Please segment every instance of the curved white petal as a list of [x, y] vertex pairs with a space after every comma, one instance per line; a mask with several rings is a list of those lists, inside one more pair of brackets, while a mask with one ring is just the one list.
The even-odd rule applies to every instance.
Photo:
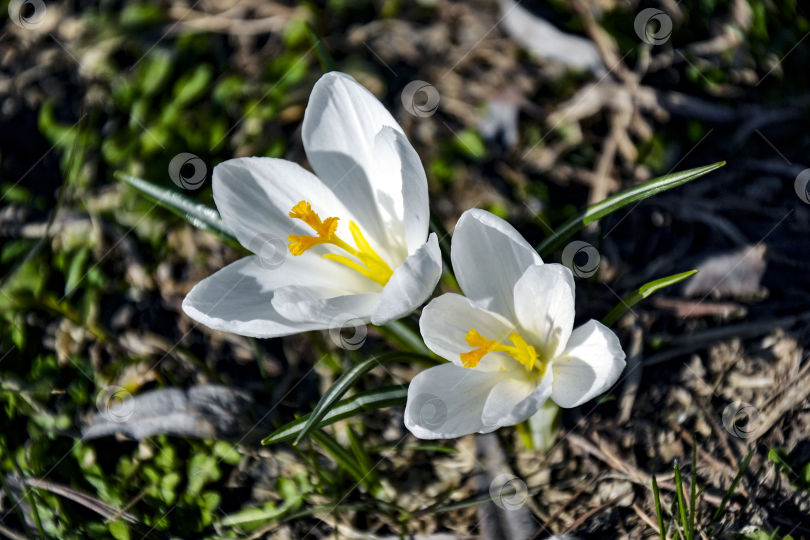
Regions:
[[573, 329], [575, 310], [574, 304], [575, 286], [572, 272], [565, 266], [558, 264], [545, 264], [541, 266], [530, 267], [518, 281], [514, 289], [514, 301], [518, 324], [532, 337], [522, 336], [535, 346], [540, 348], [547, 359], [555, 359], [565, 348]]
[[425, 243], [404, 261], [402, 265], [395, 269], [393, 275], [385, 287], [371, 313], [371, 322], [376, 325], [381, 325], [409, 314], [429, 298], [442, 274], [442, 265], [441, 254], [436, 234], [434, 232]]
[[452, 240], [451, 258], [455, 275], [464, 294], [482, 307], [500, 314], [510, 320], [516, 320], [514, 307], [513, 290], [516, 283], [530, 266], [542, 265], [543, 261], [537, 253], [509, 223], [490, 213], [479, 209], [471, 209], [462, 214], [455, 228]]
[[346, 294], [338, 289], [327, 287], [317, 287], [297, 285], [289, 285], [276, 290], [272, 303], [273, 308], [281, 315], [289, 320], [304, 323], [310, 323], [329, 328], [342, 326], [349, 319], [358, 319], [366, 323], [370, 322], [372, 309], [380, 297], [380, 293], [372, 292], [356, 294]]
[[[412, 254], [423, 245], [428, 234], [430, 217], [429, 212], [427, 180], [420, 158], [404, 134], [386, 125], [375, 137], [373, 150], [374, 164], [373, 183], [378, 187], [385, 186], [377, 192], [378, 207], [389, 229], [389, 236], [392, 243], [398, 245], [405, 255]], [[392, 197], [398, 191], [401, 197]]]
[[286, 260], [281, 268], [270, 270], [263, 268], [258, 257], [252, 256], [238, 260], [198, 283], [183, 300], [182, 306], [185, 313], [194, 320], [212, 329], [248, 336], [262, 338], [276, 337], [327, 327], [323, 325], [290, 321], [279, 314], [272, 306], [274, 291], [278, 286], [290, 283], [293, 275], [299, 280], [317, 284], [317, 278]]
[[[499, 341], [507, 338], [516, 329], [509, 321], [497, 314], [479, 307], [467, 298], [456, 294], [448, 293], [434, 299], [423, 309], [420, 319], [420, 332], [427, 347], [433, 352], [461, 367], [463, 365], [459, 355], [474, 350], [466, 342], [465, 337], [473, 328], [486, 339]], [[484, 359], [501, 354], [502, 353], [489, 353]]]
[[401, 198], [401, 186], [374, 177], [373, 151], [375, 135], [386, 125], [398, 131], [403, 131], [388, 111], [370, 92], [348, 75], [336, 72], [330, 72], [321, 77], [314, 87], [305, 114], [302, 129], [302, 138], [308, 159], [316, 173], [345, 205], [353, 209], [359, 225], [381, 243], [387, 236], [383, 217], [378, 209], [378, 199], [384, 195], [394, 202]]
[[595, 320], [591, 320], [573, 331], [563, 354], [552, 362], [550, 369], [553, 373], [552, 398], [559, 406], [566, 408], [575, 407], [607, 391], [618, 379], [625, 367], [625, 356], [618, 338], [610, 329]]
[[539, 382], [529, 380], [524, 377], [516, 377], [499, 382], [490, 393], [483, 411], [482, 422], [487, 426], [503, 427], [519, 424], [535, 414], [552, 394], [552, 374], [548, 371]]
[[[350, 207], [345, 206], [321, 180], [295, 163], [280, 159], [257, 157], [229, 159], [215, 167], [213, 177], [213, 190], [215, 202], [225, 224], [243, 246], [255, 253], [263, 243], [275, 241], [286, 246], [288, 235], [293, 234], [310, 236], [314, 234], [313, 230], [301, 221], [290, 217], [289, 213], [293, 206], [302, 200], [308, 201], [321, 218], [339, 217], [337, 233], [341, 238], [351, 240], [349, 221], [358, 221]], [[316, 257], [328, 252], [343, 253], [330, 246], [321, 245], [301, 256]], [[383, 245], [370, 235], [366, 235], [372, 246], [386, 260], [391, 258]]]
[[490, 391], [507, 376], [499, 373], [489, 373], [457, 366], [453, 364], [443, 364], [419, 373], [410, 384], [404, 418], [406, 427], [419, 439], [441, 439], [458, 437], [472, 433], [493, 431], [492, 427], [485, 426], [482, 422], [482, 413]]

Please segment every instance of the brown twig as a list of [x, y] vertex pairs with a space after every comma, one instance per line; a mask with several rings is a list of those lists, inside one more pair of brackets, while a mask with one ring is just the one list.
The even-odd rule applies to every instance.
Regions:
[[131, 523], [137, 524], [141, 522], [133, 515], [126, 512], [120, 512], [113, 507], [97, 498], [76, 490], [70, 487], [54, 483], [49, 481], [32, 478], [25, 478], [24, 483], [34, 488], [40, 489], [61, 496], [85, 507], [108, 519], [115, 517], [122, 517]]
[[578, 519], [562, 533], [564, 535], [574, 530], [590, 518], [607, 508], [611, 506], [620, 500], [625, 498], [630, 495], [635, 497], [635, 494], [631, 491], [610, 500], [585, 514]]
[[585, 25], [586, 31], [599, 52], [602, 59], [606, 66], [610, 69], [623, 81], [632, 85], [637, 86], [638, 82], [636, 75], [625, 66], [621, 60], [614, 40], [598, 23], [590, 7], [580, 0], [575, 0], [570, 3], [574, 9], [582, 18]]
[[635, 502], [632, 506], [633, 509], [639, 517], [643, 521], [657, 533], [660, 534], [658, 527], [654, 522]]
[[28, 540], [27, 538], [0, 524], [0, 534], [5, 536], [12, 540]]
[[541, 534], [548, 529], [565, 510], [565, 509], [590, 487], [600, 480], [602, 477], [594, 477], [581, 488], [576, 493], [551, 515], [546, 522], [537, 533], [533, 536], [531, 540], [538, 540]]
[[756, 432], [750, 441], [754, 442], [759, 438], [766, 434], [784, 415], [798, 405], [804, 402], [810, 395], [810, 373], [806, 373], [803, 377], [794, 380], [794, 382], [785, 393], [783, 399], [762, 414], [760, 424]]
[[[639, 469], [615, 456], [610, 455], [594, 444], [583, 437], [573, 433], [569, 433], [565, 438], [566, 440], [610, 466], [612, 468], [626, 475], [629, 480], [646, 488], [651, 490], [651, 475]], [[702, 499], [716, 507], [720, 505], [722, 498], [705, 492], [701, 496]], [[672, 492], [676, 492], [676, 487], [674, 483], [662, 481], [658, 481], [659, 488]]]
[[751, 337], [763, 334], [777, 328], [788, 328], [793, 326], [798, 322], [810, 319], [810, 310], [797, 315], [751, 323], [743, 323], [725, 326], [691, 334], [686, 334], [673, 337], [670, 342], [673, 347], [670, 349], [646, 358], [644, 362], [645, 368], [660, 363], [700, 350], [717, 341], [734, 337]]
[[703, 412], [704, 418], [711, 427], [713, 431], [718, 438], [725, 455], [735, 470], [739, 469], [739, 463], [731, 449], [725, 429], [720, 427], [716, 420], [715, 415], [708, 410], [706, 405], [701, 397], [693, 393], [693, 398]]

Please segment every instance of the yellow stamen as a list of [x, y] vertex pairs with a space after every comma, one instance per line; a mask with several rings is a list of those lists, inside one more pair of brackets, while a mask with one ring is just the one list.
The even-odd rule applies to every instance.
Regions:
[[337, 236], [336, 233], [339, 217], [329, 217], [322, 221], [318, 215], [307, 201], [301, 201], [293, 207], [289, 215], [292, 219], [300, 219], [314, 230], [318, 236], [301, 236], [292, 234], [286, 239], [290, 242], [289, 249], [294, 256], [299, 256], [316, 245], [327, 244], [333, 245], [347, 252], [358, 259], [363, 266], [343, 255], [329, 254], [323, 255], [324, 258], [337, 262], [357, 271], [366, 277], [384, 287], [393, 274], [393, 270], [387, 264], [371, 247], [356, 224], [350, 221], [349, 226], [353, 239], [358, 249], [352, 247]]
[[[505, 352], [527, 368], [531, 372], [541, 355], [517, 333], [511, 333], [508, 338], [513, 342], [513, 346], [503, 345], [500, 341], [489, 340], [479, 334], [475, 329], [472, 329], [466, 334], [465, 339], [468, 345], [475, 348], [475, 350], [460, 355], [462, 362], [465, 367], [472, 368], [476, 367], [482, 358], [487, 354], [491, 352], [498, 351]], [[541, 373], [545, 368], [545, 362], [541, 359], [539, 366]]]

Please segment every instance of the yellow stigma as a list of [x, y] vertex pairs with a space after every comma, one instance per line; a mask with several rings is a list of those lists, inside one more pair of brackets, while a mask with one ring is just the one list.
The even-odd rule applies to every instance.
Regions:
[[327, 244], [333, 245], [347, 252], [359, 260], [362, 265], [345, 256], [333, 254], [322, 255], [324, 258], [337, 262], [357, 271], [366, 277], [379, 284], [385, 286], [393, 274], [393, 270], [387, 264], [369, 245], [359, 228], [354, 222], [350, 221], [349, 226], [357, 250], [336, 236], [339, 217], [331, 217], [321, 220], [317, 213], [313, 211], [310, 203], [306, 201], [301, 201], [290, 210], [289, 216], [294, 219], [299, 219], [308, 225], [316, 232], [318, 236], [301, 236], [292, 234], [286, 239], [290, 242], [289, 249], [293, 256], [299, 256], [316, 245]]
[[[468, 368], [474, 368], [486, 354], [496, 351], [505, 352], [527, 368], [529, 371], [533, 370], [537, 361], [542, 356], [517, 333], [511, 333], [508, 338], [513, 342], [513, 346], [503, 345], [500, 341], [489, 340], [479, 334], [477, 330], [472, 329], [466, 334], [465, 339], [468, 345], [475, 348], [475, 350], [460, 355], [463, 365]], [[542, 374], [545, 368], [545, 363], [542, 359], [538, 366]]]

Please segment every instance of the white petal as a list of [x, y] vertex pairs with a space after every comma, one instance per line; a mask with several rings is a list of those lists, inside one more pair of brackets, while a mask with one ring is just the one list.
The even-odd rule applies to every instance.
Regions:
[[[289, 217], [291, 208], [303, 199], [310, 202], [314, 211], [323, 219], [330, 217], [339, 217], [337, 233], [341, 238], [351, 240], [349, 221], [357, 221], [355, 214], [341, 202], [321, 180], [295, 163], [280, 159], [253, 157], [228, 160], [214, 167], [213, 188], [215, 202], [225, 224], [243, 246], [255, 253], [258, 245], [270, 238], [276, 239], [286, 246], [288, 235], [293, 234], [312, 236], [315, 232], [300, 220]], [[335, 248], [321, 245], [312, 249], [302, 256], [317, 256], [330, 252], [344, 254]], [[369, 234], [366, 238], [384, 259], [389, 260], [390, 256], [382, 245]]]
[[456, 226], [452, 241], [451, 257], [455, 275], [464, 294], [469, 298], [488, 310], [496, 312], [510, 320], [516, 320], [514, 308], [513, 293], [515, 284], [530, 266], [543, 264], [542, 260], [536, 252], [510, 224], [489, 212], [477, 209], [472, 209], [463, 213]]
[[386, 125], [401, 132], [399, 125], [381, 103], [367, 90], [348, 75], [336, 72], [331, 72], [324, 75], [314, 86], [305, 114], [302, 130], [303, 143], [309, 161], [316, 173], [345, 205], [353, 209], [359, 225], [381, 243], [387, 235], [383, 218], [378, 209], [378, 190], [392, 201], [401, 199], [401, 186], [394, 187], [383, 179], [374, 178], [373, 152], [375, 135]]
[[493, 387], [506, 378], [498, 373], [490, 373], [459, 367], [453, 364], [443, 364], [419, 373], [410, 383], [405, 412], [405, 426], [417, 437], [423, 439], [441, 439], [459, 437], [470, 433], [492, 431], [492, 427], [485, 426], [482, 422], [482, 413], [489, 394]]
[[292, 321], [317, 324], [321, 326], [330, 328], [340, 326], [348, 319], [359, 319], [365, 323], [370, 322], [372, 309], [380, 297], [379, 293], [373, 292], [348, 295], [338, 289], [327, 287], [318, 287], [295, 285], [289, 285], [276, 290], [272, 303], [273, 308], [284, 317]]
[[[434, 299], [423, 309], [420, 319], [420, 332], [427, 347], [433, 352], [461, 367], [463, 365], [459, 355], [474, 350], [466, 342], [465, 337], [472, 329], [476, 329], [480, 335], [490, 340], [504, 340], [515, 330], [515, 326], [499, 315], [477, 306], [468, 298], [455, 294], [449, 293]], [[483, 358], [497, 355], [500, 353], [490, 353]]]
[[618, 338], [610, 329], [595, 320], [591, 320], [573, 331], [563, 354], [552, 362], [553, 382], [552, 399], [560, 406], [566, 408], [575, 407], [605, 392], [617, 381], [625, 366], [625, 356]]
[[[247, 257], [237, 261], [198, 283], [186, 296], [182, 305], [184, 312], [194, 320], [212, 329], [253, 337], [265, 338], [282, 336], [326, 327], [322, 325], [294, 322], [286, 319], [276, 312], [271, 303], [275, 288], [279, 283], [284, 284], [289, 281], [289, 275], [280, 268], [276, 270], [268, 270], [261, 267], [256, 261], [257, 257]], [[303, 280], [309, 277], [302, 273]]]
[[523, 377], [507, 379], [498, 383], [490, 393], [483, 411], [482, 420], [485, 425], [501, 427], [519, 424], [535, 414], [552, 394], [552, 383], [553, 377], [549, 371], [541, 380], [539, 385], [536, 381], [530, 381]]
[[[423, 245], [429, 230], [429, 212], [427, 180], [420, 158], [404, 134], [390, 127], [384, 127], [375, 137], [373, 153], [374, 161], [374, 184], [378, 187], [388, 184], [377, 193], [379, 209], [388, 225], [392, 242], [406, 241], [402, 248], [407, 250], [407, 254], [412, 254]], [[399, 191], [400, 197], [388, 196]]]
[[441, 276], [442, 270], [441, 254], [436, 234], [434, 232], [425, 243], [404, 261], [404, 263], [394, 270], [394, 274], [386, 285], [371, 313], [371, 322], [376, 325], [381, 325], [396, 319], [401, 318], [411, 313], [431, 296]]
[[546, 358], [553, 359], [560, 355], [565, 348], [573, 328], [575, 313], [574, 300], [575, 286], [572, 272], [565, 266], [558, 264], [545, 264], [541, 266], [530, 267], [515, 285], [514, 298], [517, 321], [531, 336], [523, 335], [524, 339], [541, 349]]

